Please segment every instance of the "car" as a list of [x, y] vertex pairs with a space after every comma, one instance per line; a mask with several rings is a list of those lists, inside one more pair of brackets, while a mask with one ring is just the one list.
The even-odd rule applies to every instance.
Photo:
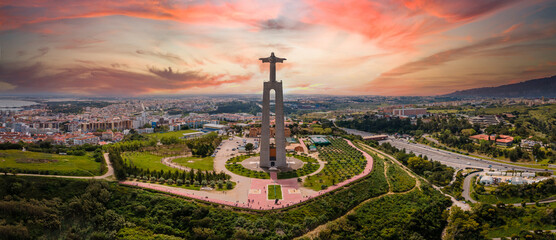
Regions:
[[471, 163], [469, 162], [467, 162], [467, 165], [471, 165]]

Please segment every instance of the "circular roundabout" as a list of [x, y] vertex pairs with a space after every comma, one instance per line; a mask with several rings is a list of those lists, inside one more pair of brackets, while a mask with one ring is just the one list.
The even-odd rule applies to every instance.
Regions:
[[[238, 175], [252, 178], [269, 179], [270, 177], [270, 171], [266, 168], [259, 166], [259, 154], [254, 155], [242, 155], [230, 158], [226, 163], [226, 168], [233, 173]], [[278, 179], [285, 179], [302, 177], [313, 173], [319, 169], [320, 165], [316, 159], [308, 156], [288, 154], [286, 158], [287, 163], [287, 167], [280, 169], [277, 174]]]

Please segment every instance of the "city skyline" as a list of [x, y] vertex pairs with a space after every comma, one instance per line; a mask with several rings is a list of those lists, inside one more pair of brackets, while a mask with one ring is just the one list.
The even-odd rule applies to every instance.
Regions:
[[278, 66], [278, 80], [284, 80], [284, 93], [289, 94], [389, 95], [436, 95], [471, 88], [503, 85], [556, 74], [556, 17], [550, 14], [556, 10], [556, 3], [548, 1], [473, 1], [440, 3], [431, 1], [367, 1], [353, 0], [340, 3], [325, 1], [279, 1], [182, 2], [178, 1], [138, 2], [76, 2], [10, 1], [0, 4], [0, 94], [69, 94], [91, 96], [133, 96], [177, 94], [260, 94], [262, 82], [268, 77], [268, 69], [256, 59], [271, 52], [288, 57], [288, 61]]

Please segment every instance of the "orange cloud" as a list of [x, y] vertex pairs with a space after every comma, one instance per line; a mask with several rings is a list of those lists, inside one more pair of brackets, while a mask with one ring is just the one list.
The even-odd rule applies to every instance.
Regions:
[[33, 0], [10, 2], [0, 4], [0, 30], [14, 29], [24, 25], [57, 20], [83, 18], [93, 18], [116, 15], [157, 20], [168, 20], [189, 23], [196, 23], [219, 24], [225, 26], [232, 26], [236, 23], [240, 23], [255, 26], [261, 21], [277, 17], [280, 10], [279, 6], [275, 4], [265, 4], [258, 1], [246, 0], [219, 4], [205, 3], [186, 3], [167, 1], [136, 1], [132, 0], [122, 1], [70, 1], [66, 2]]

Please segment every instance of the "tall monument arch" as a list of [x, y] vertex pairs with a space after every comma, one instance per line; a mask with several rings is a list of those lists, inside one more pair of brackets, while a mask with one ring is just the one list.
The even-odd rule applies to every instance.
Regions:
[[[282, 63], [287, 59], [276, 57], [273, 52], [272, 52], [270, 57], [258, 59], [265, 63], [270, 63], [270, 81], [264, 82], [262, 115], [260, 159], [260, 166], [275, 170], [282, 167], [287, 167], [285, 145], [285, 130], [284, 123], [283, 100], [283, 93], [282, 82], [276, 82], [276, 63]], [[270, 146], [270, 92], [273, 88], [275, 92], [275, 146]]]

